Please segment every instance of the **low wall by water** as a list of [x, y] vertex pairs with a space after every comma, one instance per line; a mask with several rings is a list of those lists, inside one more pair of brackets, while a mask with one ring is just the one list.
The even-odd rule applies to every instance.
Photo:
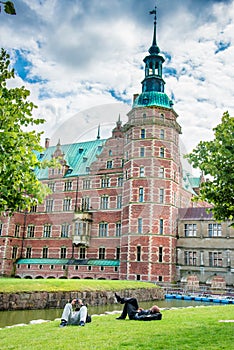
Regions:
[[[9, 310], [21, 310], [40, 309], [59, 308], [63, 308], [68, 300], [76, 298], [80, 298], [86, 303], [93, 306], [112, 304], [116, 302], [113, 291], [99, 291], [89, 292], [91, 291], [83, 292], [46, 292], [35, 292], [13, 293], [0, 293], [0, 311]], [[118, 293], [123, 297], [136, 297], [140, 303], [140, 301], [145, 301], [160, 300], [164, 299], [164, 293], [163, 289], [159, 288], [153, 288], [151, 289], [134, 289], [125, 290]]]

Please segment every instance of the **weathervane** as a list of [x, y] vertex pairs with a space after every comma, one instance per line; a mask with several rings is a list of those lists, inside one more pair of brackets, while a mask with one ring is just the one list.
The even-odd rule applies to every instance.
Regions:
[[150, 16], [152, 13], [154, 16], [154, 21], [156, 25], [156, 17], [157, 9], [156, 4], [154, 10], [153, 10], [149, 12]]
[[150, 53], [154, 52], [155, 54], [155, 48], [159, 51], [157, 52], [158, 54], [160, 50], [159, 49], [157, 45], [156, 38], [156, 22], [157, 16], [156, 18], [157, 10], [156, 4], [154, 10], [150, 11], [149, 14], [152, 15], [153, 13], [154, 17], [154, 28], [153, 41], [152, 46], [149, 51]]

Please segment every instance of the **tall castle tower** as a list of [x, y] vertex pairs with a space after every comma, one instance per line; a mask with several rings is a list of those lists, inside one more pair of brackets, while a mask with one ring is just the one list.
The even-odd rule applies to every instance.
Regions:
[[178, 114], [174, 111], [172, 103], [164, 91], [165, 83], [162, 76], [162, 68], [164, 60], [160, 53], [156, 38], [156, 9], [150, 12], [154, 17], [154, 29], [152, 45], [149, 49], [149, 55], [144, 58], [145, 68], [145, 76], [142, 82], [142, 93], [134, 96], [132, 109], [128, 114], [128, 121], [124, 127], [125, 136], [124, 147], [125, 162], [124, 167], [124, 178], [122, 220], [120, 279], [130, 279], [170, 282], [175, 280], [175, 256], [178, 210], [180, 203], [181, 184], [179, 142], [180, 126], [177, 122]]

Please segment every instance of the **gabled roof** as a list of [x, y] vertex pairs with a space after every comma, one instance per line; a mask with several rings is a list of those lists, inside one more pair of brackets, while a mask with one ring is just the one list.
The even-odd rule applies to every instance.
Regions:
[[183, 170], [183, 174], [182, 183], [183, 188], [188, 191], [194, 195], [197, 195], [194, 190], [194, 188], [199, 188], [200, 186], [200, 179], [199, 177], [195, 177], [185, 170]]
[[[69, 168], [65, 176], [66, 177], [70, 177], [84, 175], [88, 173], [88, 169], [92, 163], [96, 160], [97, 156], [101, 153], [104, 145], [107, 139], [97, 139], [93, 141], [82, 142], [63, 145], [60, 145], [61, 151], [64, 155], [64, 159], [66, 163]], [[39, 159], [43, 161], [44, 160], [51, 160], [53, 155], [56, 150], [57, 146], [51, 146], [46, 149], [43, 155], [38, 155]], [[46, 179], [48, 178], [48, 168], [43, 169], [38, 169], [35, 171], [36, 175], [39, 180]]]

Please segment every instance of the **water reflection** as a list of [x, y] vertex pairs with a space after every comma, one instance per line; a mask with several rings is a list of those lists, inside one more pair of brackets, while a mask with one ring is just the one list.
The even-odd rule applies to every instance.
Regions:
[[[32, 320], [36, 320], [40, 319], [47, 320], [53, 320], [61, 317], [62, 311], [61, 309], [44, 309], [42, 310], [37, 310], [3, 311], [0, 312], [0, 328], [3, 327], [12, 325], [17, 324], [28, 323]], [[166, 300], [155, 301], [149, 302], [144, 302], [140, 303], [140, 306], [146, 309], [151, 307], [153, 304], [157, 304], [160, 308], [183, 307], [189, 306], [208, 305], [214, 305], [213, 303], [192, 301], [187, 300], [164, 299]], [[104, 311], [112, 311], [116, 310], [120, 311], [122, 309], [122, 305], [118, 304], [112, 304], [114, 305], [90, 306], [89, 308], [89, 312], [92, 316], [92, 314], [101, 314], [106, 312]]]

